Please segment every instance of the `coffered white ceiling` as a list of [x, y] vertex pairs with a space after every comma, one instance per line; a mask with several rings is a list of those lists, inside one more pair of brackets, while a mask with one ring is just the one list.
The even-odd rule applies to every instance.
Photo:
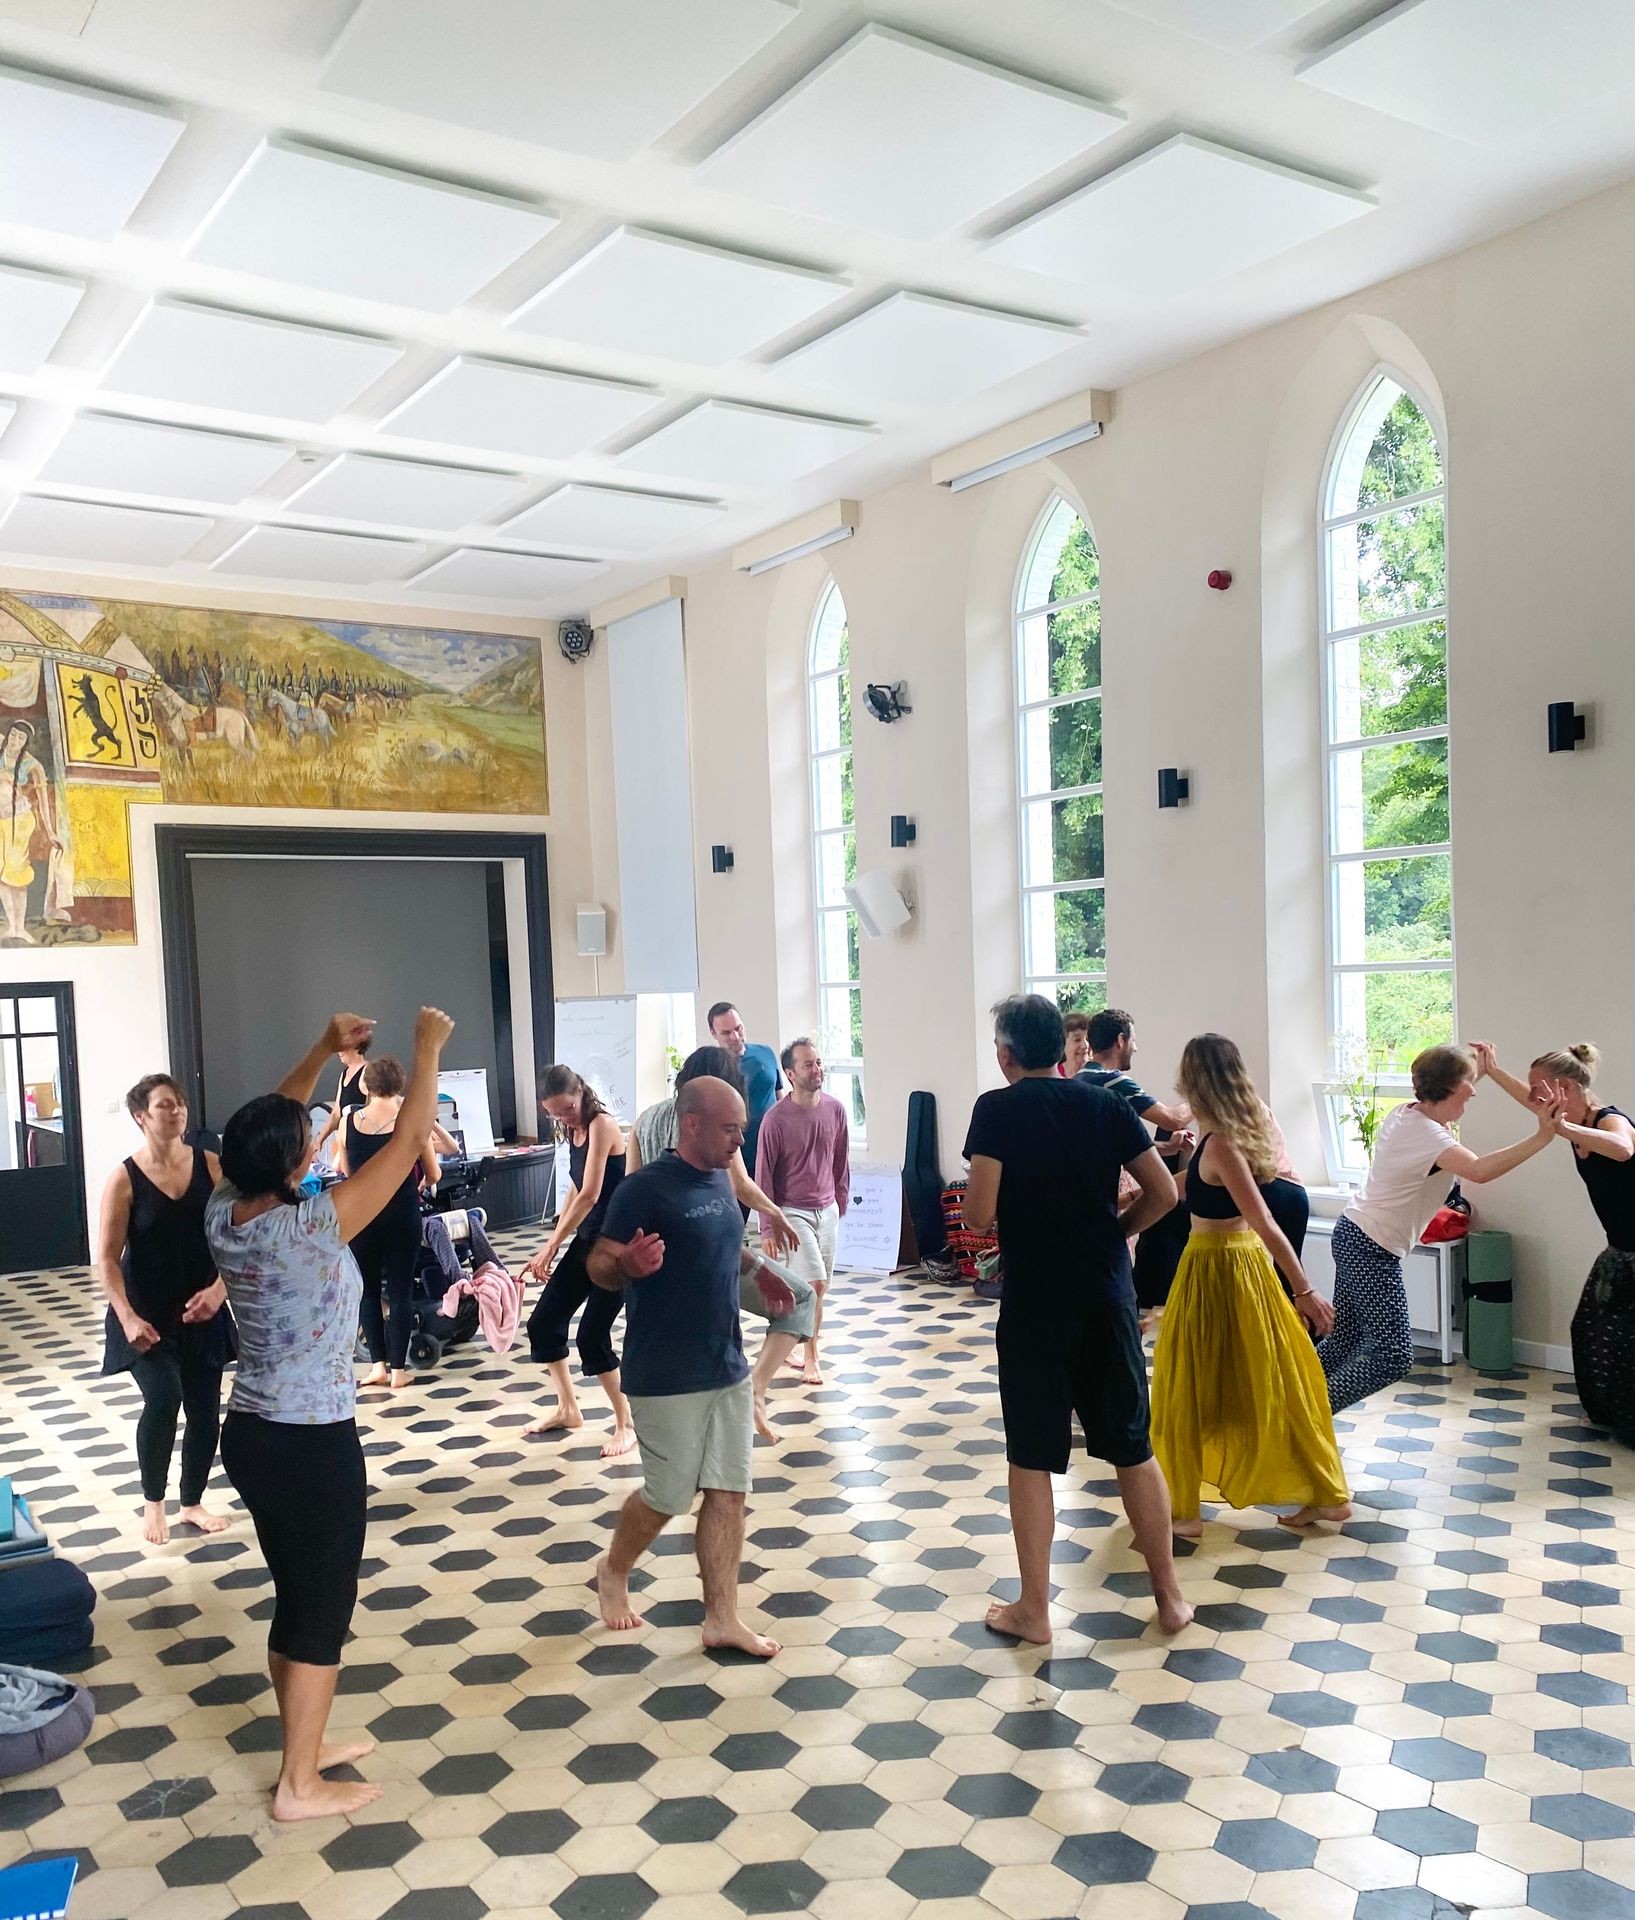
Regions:
[[1074, 391], [1108, 387], [1497, 232], [1635, 172], [1635, 5], [1623, 0], [779, 0], [0, 0], [0, 576], [25, 581], [98, 570], [160, 583], [551, 618], [706, 559], [830, 499], [867, 495], [958, 443]]

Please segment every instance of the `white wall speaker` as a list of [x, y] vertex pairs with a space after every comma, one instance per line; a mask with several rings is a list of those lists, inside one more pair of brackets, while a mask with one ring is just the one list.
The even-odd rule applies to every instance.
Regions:
[[578, 956], [598, 958], [607, 955], [606, 911], [601, 906], [582, 904], [577, 907], [576, 923]]
[[858, 874], [855, 881], [844, 886], [845, 898], [857, 915], [861, 930], [867, 937], [877, 938], [901, 928], [912, 919], [912, 910], [900, 891], [881, 871], [871, 871]]

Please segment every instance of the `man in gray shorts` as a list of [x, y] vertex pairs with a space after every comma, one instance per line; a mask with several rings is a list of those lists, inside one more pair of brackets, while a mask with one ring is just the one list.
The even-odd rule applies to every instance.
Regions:
[[771, 1318], [793, 1309], [794, 1296], [775, 1268], [744, 1245], [742, 1218], [726, 1169], [742, 1144], [746, 1114], [743, 1099], [723, 1081], [706, 1077], [689, 1082], [677, 1096], [677, 1147], [625, 1179], [614, 1196], [587, 1265], [596, 1286], [625, 1293], [626, 1324], [622, 1373], [645, 1469], [644, 1486], [624, 1503], [610, 1548], [595, 1573], [602, 1618], [611, 1629], [629, 1629], [644, 1624], [629, 1602], [628, 1578], [635, 1563], [671, 1518], [690, 1511], [696, 1494], [703, 1493], [695, 1537], [705, 1600], [703, 1643], [771, 1658], [780, 1646], [742, 1623], [737, 1604], [746, 1497], [752, 1482], [753, 1391], [739, 1326], [740, 1276], [753, 1275]]

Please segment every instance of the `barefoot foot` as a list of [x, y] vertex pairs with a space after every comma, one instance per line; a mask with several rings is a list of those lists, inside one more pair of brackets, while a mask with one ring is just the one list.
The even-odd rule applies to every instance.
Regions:
[[413, 1377], [411, 1373], [406, 1370], [395, 1370], [391, 1373], [389, 1383], [392, 1391], [402, 1391], [411, 1385]]
[[610, 1570], [604, 1558], [596, 1567], [595, 1581], [600, 1609], [604, 1623], [610, 1629], [616, 1631], [632, 1630], [645, 1624], [644, 1619], [632, 1609], [629, 1596], [627, 1579], [616, 1575]]
[[816, 1356], [810, 1356], [807, 1361], [802, 1371], [801, 1377], [803, 1385], [820, 1386], [824, 1384], [823, 1377]]
[[789, 1370], [796, 1372], [802, 1372], [807, 1363], [800, 1355], [798, 1351], [792, 1350], [786, 1361], [786, 1365]]
[[628, 1453], [636, 1446], [636, 1435], [633, 1426], [626, 1424], [616, 1424], [613, 1433], [600, 1449], [600, 1457], [604, 1459], [618, 1457]]
[[583, 1415], [576, 1406], [565, 1410], [559, 1404], [553, 1412], [530, 1423], [522, 1429], [524, 1438], [549, 1432], [563, 1430], [568, 1431], [580, 1429], [584, 1423]]
[[362, 1377], [358, 1383], [360, 1387], [383, 1387], [389, 1385], [390, 1375], [384, 1363], [373, 1367], [370, 1372]]
[[1048, 1646], [1052, 1639], [1052, 1630], [1047, 1606], [1043, 1611], [1026, 1610], [1018, 1603], [994, 1603], [988, 1610], [984, 1623], [990, 1631], [1037, 1645]]
[[284, 1822], [345, 1816], [355, 1813], [379, 1798], [382, 1792], [380, 1785], [358, 1782], [333, 1782], [319, 1778], [310, 1786], [298, 1792], [280, 1782], [274, 1794], [272, 1812], [274, 1820]]
[[1159, 1597], [1156, 1602], [1158, 1627], [1166, 1635], [1178, 1633], [1193, 1622], [1194, 1608], [1178, 1594], [1171, 1598]]
[[231, 1523], [228, 1517], [213, 1513], [200, 1504], [182, 1506], [179, 1510], [178, 1521], [188, 1524], [207, 1534], [223, 1532]]
[[770, 1420], [767, 1400], [765, 1394], [756, 1394], [753, 1399], [753, 1415], [755, 1431], [764, 1439], [774, 1445], [779, 1444], [780, 1436]]
[[1171, 1527], [1172, 1534], [1178, 1538], [1197, 1541], [1203, 1534], [1203, 1523], [1201, 1518], [1188, 1520], [1172, 1520]]
[[372, 1738], [365, 1736], [356, 1740], [321, 1744], [317, 1769], [322, 1772], [357, 1762], [375, 1750], [376, 1742]]
[[1278, 1517], [1278, 1524], [1294, 1530], [1303, 1530], [1320, 1522], [1332, 1525], [1342, 1525], [1351, 1518], [1352, 1510], [1349, 1504], [1329, 1507], [1307, 1506], [1292, 1514]]
[[701, 1642], [706, 1649], [734, 1649], [764, 1660], [774, 1658], [781, 1650], [780, 1643], [754, 1632], [740, 1621], [735, 1620], [718, 1624], [705, 1623]]
[[142, 1532], [144, 1540], [151, 1544], [163, 1544], [169, 1541], [170, 1530], [164, 1501], [144, 1502]]

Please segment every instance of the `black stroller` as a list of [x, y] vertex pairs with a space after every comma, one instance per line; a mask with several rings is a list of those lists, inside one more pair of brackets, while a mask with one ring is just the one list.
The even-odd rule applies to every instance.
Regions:
[[417, 1257], [408, 1358], [415, 1369], [432, 1369], [447, 1350], [470, 1341], [479, 1330], [479, 1312], [474, 1296], [463, 1296], [453, 1317], [441, 1312], [446, 1290], [462, 1273], [468, 1276], [494, 1255], [485, 1232], [486, 1210], [468, 1203], [479, 1192], [494, 1163], [491, 1156], [479, 1159], [453, 1158], [443, 1161], [441, 1178], [434, 1193], [421, 1193], [422, 1243]]

